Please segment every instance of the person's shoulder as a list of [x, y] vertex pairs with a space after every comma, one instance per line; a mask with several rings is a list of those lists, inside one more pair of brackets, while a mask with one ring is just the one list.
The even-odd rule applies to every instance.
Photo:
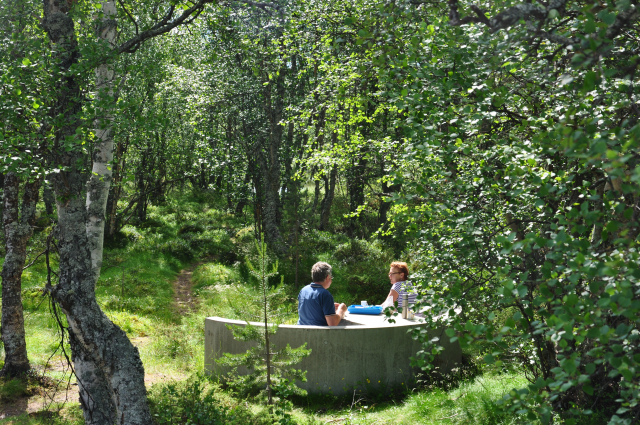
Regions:
[[309, 284], [307, 285], [302, 288], [301, 287], [300, 293], [304, 293], [307, 292], [312, 291], [312, 289], [311, 284]]

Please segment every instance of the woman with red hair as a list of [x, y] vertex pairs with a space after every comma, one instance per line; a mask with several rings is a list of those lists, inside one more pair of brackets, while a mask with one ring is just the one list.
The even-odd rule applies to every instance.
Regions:
[[409, 274], [407, 264], [404, 262], [392, 262], [390, 265], [390, 269], [388, 275], [392, 286], [387, 298], [382, 305], [383, 307], [392, 306], [397, 300], [399, 309], [403, 308], [401, 295], [408, 294], [409, 298], [409, 305], [413, 305], [415, 303], [417, 295], [412, 284], [408, 280]]

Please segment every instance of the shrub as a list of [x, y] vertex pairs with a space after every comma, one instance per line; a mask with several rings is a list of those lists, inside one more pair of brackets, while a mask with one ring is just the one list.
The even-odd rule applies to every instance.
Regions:
[[22, 379], [14, 378], [15, 379], [3, 380], [0, 383], [0, 400], [12, 401], [29, 394], [27, 381]]
[[152, 390], [149, 398], [151, 411], [155, 424], [160, 425], [175, 425], [179, 424], [200, 425], [207, 425], [226, 424], [230, 418], [228, 409], [219, 407], [214, 397], [214, 389], [206, 389], [206, 384], [203, 376], [197, 376], [182, 383], [172, 382], [154, 391]]
[[204, 227], [200, 225], [196, 224], [185, 224], [187, 225], [183, 225], [178, 231], [177, 234], [178, 236], [189, 233], [201, 233], [204, 231]]
[[128, 238], [131, 242], [135, 242], [143, 238], [143, 236], [138, 230], [135, 226], [126, 225], [121, 229], [120, 233], [121, 233]]
[[211, 383], [203, 374], [197, 374], [181, 382], [172, 382], [161, 385], [154, 385], [149, 392], [149, 402], [151, 412], [155, 425], [215, 425], [219, 424], [232, 425], [269, 425], [274, 423], [273, 415], [264, 411], [253, 413], [248, 409], [248, 404], [237, 404], [234, 400], [218, 391], [218, 386]]
[[190, 241], [182, 238], [177, 238], [165, 242], [160, 244], [159, 249], [162, 253], [170, 255], [184, 261], [189, 261], [193, 259], [196, 254], [192, 248]]
[[348, 291], [356, 298], [375, 300], [383, 300], [389, 292], [389, 281], [387, 276], [388, 266], [393, 258], [390, 253], [384, 250], [380, 242], [355, 239], [338, 246], [332, 256], [337, 262], [336, 266], [341, 269], [341, 273], [346, 280]]

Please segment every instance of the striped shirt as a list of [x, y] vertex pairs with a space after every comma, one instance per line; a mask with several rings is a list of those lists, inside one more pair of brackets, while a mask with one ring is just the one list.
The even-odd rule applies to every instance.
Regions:
[[417, 295], [412, 284], [408, 280], [403, 282], [397, 282], [393, 284], [391, 289], [397, 292], [399, 295], [397, 302], [398, 304], [398, 308], [401, 308], [403, 306], [402, 303], [403, 294], [408, 294], [409, 305], [413, 305], [416, 301]]

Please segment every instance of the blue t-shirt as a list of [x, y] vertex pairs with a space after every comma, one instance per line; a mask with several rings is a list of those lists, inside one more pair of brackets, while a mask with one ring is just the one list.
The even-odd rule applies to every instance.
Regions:
[[333, 296], [319, 284], [312, 283], [302, 288], [298, 296], [298, 308], [299, 316], [298, 325], [328, 326], [325, 316], [336, 314]]

